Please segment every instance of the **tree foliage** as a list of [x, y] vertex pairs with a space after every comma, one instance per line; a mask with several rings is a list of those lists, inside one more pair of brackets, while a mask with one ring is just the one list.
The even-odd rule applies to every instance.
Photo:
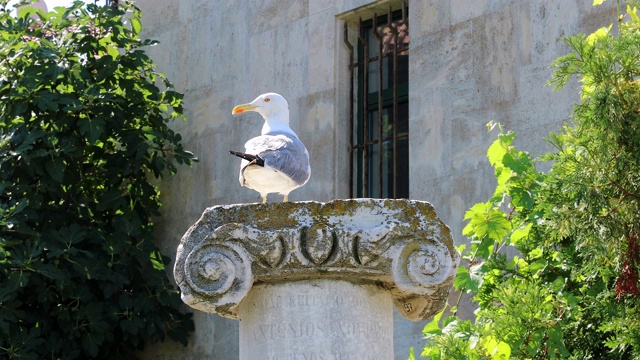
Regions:
[[[460, 267], [454, 283], [456, 290], [470, 292], [478, 306], [475, 320], [464, 320], [455, 316], [457, 303], [443, 310], [423, 331], [430, 340], [421, 355], [433, 359], [640, 359], [640, 300], [638, 288], [640, 265], [640, 88], [640, 21], [634, 7], [628, 6], [616, 34], [611, 27], [603, 28], [588, 36], [580, 35], [564, 39], [572, 52], [552, 63], [555, 70], [550, 84], [561, 88], [574, 76], [581, 82], [580, 103], [574, 107], [572, 123], [548, 138], [557, 150], [536, 159], [512, 145], [516, 135], [491, 122], [491, 128], [499, 128], [498, 138], [488, 150], [487, 155], [494, 169], [497, 182], [495, 193], [486, 203], [475, 204], [464, 216], [469, 222], [462, 233], [471, 239], [470, 249], [463, 254], [468, 265]], [[550, 171], [537, 171], [537, 161], [549, 161]], [[515, 248], [517, 255], [508, 256], [504, 250], [508, 247]], [[443, 318], [446, 310], [455, 315]]]
[[194, 327], [189, 315], [177, 311], [182, 302], [163, 269], [168, 261], [153, 244], [153, 218], [159, 214], [159, 191], [150, 182], [151, 178], [177, 172], [176, 164], [191, 164], [196, 158], [182, 147], [180, 137], [167, 126], [170, 121], [183, 118], [182, 95], [174, 91], [166, 77], [156, 71], [151, 60], [141, 48], [155, 43], [140, 39], [140, 10], [128, 2], [116, 8], [76, 2], [71, 8], [59, 7], [48, 13], [25, 6], [13, 16], [5, 0], [0, 1], [0, 358], [31, 359], [125, 358], [127, 352], [142, 349], [145, 342], [165, 340], [165, 335], [186, 345], [187, 333]]

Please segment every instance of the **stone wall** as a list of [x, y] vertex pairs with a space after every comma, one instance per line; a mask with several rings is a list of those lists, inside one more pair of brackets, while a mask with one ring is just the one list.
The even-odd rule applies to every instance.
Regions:
[[[242, 150], [245, 141], [259, 133], [263, 121], [257, 113], [233, 119], [230, 112], [235, 104], [248, 102], [261, 93], [272, 91], [282, 94], [290, 103], [291, 124], [311, 154], [312, 175], [308, 185], [291, 193], [290, 201], [312, 200], [321, 201], [348, 197], [348, 56], [342, 40], [343, 23], [376, 11], [385, 12], [389, 5], [398, 6], [399, 1], [339, 0], [136, 0], [143, 13], [143, 36], [162, 42], [147, 50], [161, 70], [172, 80], [178, 91], [185, 93], [187, 122], [174, 126], [183, 136], [187, 148], [195, 152], [201, 161], [192, 168], [181, 168], [178, 175], [161, 183], [164, 208], [158, 232], [162, 252], [174, 258], [178, 242], [190, 225], [196, 222], [205, 208], [215, 205], [261, 201], [258, 194], [237, 184], [238, 160], [227, 153], [229, 149]], [[581, 32], [588, 33], [616, 19], [611, 3], [592, 9], [592, 0], [414, 0], [409, 2], [410, 46], [410, 198], [432, 202], [440, 218], [450, 227], [456, 243], [462, 243], [463, 214], [470, 206], [489, 197], [495, 184], [485, 153], [495, 135], [488, 135], [484, 124], [493, 119], [518, 132], [520, 148], [538, 153], [549, 149], [542, 139], [569, 118], [571, 106], [578, 99], [575, 82], [556, 94], [547, 85], [552, 60], [568, 51], [560, 38]], [[173, 343], [151, 347], [142, 357], [146, 359], [238, 359], [238, 323], [214, 315], [194, 314], [197, 330], [186, 349]], [[410, 345], [422, 349], [421, 331], [425, 322], [412, 323], [395, 315], [395, 359], [406, 359]]]

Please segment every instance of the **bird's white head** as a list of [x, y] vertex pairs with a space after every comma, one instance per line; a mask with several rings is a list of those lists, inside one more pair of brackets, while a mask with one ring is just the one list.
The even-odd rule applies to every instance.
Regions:
[[238, 105], [233, 108], [232, 113], [234, 115], [238, 115], [248, 111], [258, 112], [264, 118], [265, 122], [262, 130], [262, 134], [266, 134], [270, 132], [281, 131], [288, 132], [292, 132], [289, 126], [289, 111], [287, 101], [280, 95], [276, 93], [266, 93], [259, 96], [250, 103]]

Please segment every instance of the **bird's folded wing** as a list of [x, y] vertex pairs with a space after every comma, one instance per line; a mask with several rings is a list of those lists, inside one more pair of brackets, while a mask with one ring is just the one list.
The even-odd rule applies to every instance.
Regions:
[[285, 135], [263, 135], [250, 140], [245, 144], [247, 153], [251, 153], [259, 155], [264, 161], [264, 166], [282, 172], [298, 184], [302, 185], [308, 181], [310, 174], [308, 153], [304, 145], [299, 139]]

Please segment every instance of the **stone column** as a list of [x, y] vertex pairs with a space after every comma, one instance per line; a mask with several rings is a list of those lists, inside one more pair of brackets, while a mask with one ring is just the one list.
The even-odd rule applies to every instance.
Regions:
[[256, 285], [239, 305], [240, 323], [239, 331], [241, 359], [393, 359], [393, 327], [392, 304], [390, 295], [372, 284], [355, 284], [349, 281], [328, 279], [312, 279]]
[[206, 210], [199, 221], [191, 227], [182, 239], [178, 249], [174, 273], [185, 303], [196, 309], [240, 320], [240, 360], [270, 359], [393, 359], [392, 303], [407, 320], [425, 320], [442, 309], [455, 275], [458, 259], [448, 227], [438, 219], [431, 205], [426, 202], [406, 200], [360, 199], [355, 200], [336, 200], [327, 203], [309, 202], [218, 206]]

